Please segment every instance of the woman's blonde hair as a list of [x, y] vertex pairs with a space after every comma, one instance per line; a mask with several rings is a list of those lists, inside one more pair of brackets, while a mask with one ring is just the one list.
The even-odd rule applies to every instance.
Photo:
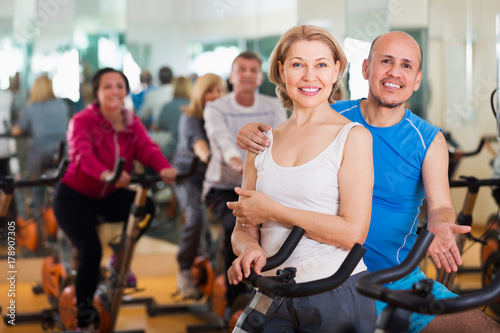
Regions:
[[334, 103], [333, 94], [338, 88], [341, 80], [347, 68], [348, 62], [344, 52], [336, 39], [326, 29], [310, 25], [304, 25], [300, 26], [295, 26], [287, 30], [282, 36], [272, 51], [269, 61], [269, 72], [268, 76], [270, 81], [276, 85], [276, 93], [283, 105], [285, 109], [292, 109], [293, 103], [286, 90], [286, 86], [281, 78], [278, 63], [283, 64], [291, 45], [299, 41], [320, 41], [324, 43], [331, 49], [334, 60], [340, 63], [338, 76], [332, 87], [332, 90], [328, 100], [330, 104]]
[[212, 73], [208, 73], [196, 79], [196, 80], [193, 86], [189, 105], [181, 108], [188, 116], [195, 117], [203, 119], [203, 111], [205, 106], [204, 97], [206, 93], [211, 91], [215, 86], [219, 85], [222, 87], [223, 93], [227, 93], [227, 86], [226, 81], [219, 76]]
[[180, 76], [182, 77], [178, 77], [173, 80], [174, 89], [173, 96], [174, 98], [183, 99], [190, 99], [191, 91], [191, 82], [188, 78], [184, 77]]
[[31, 104], [44, 102], [48, 100], [56, 99], [56, 98], [53, 92], [52, 83], [51, 79], [46, 75], [42, 75], [37, 77], [32, 85], [28, 102]]

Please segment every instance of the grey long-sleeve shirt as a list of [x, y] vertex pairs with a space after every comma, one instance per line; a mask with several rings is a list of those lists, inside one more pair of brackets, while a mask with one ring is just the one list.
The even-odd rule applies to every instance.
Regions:
[[255, 102], [253, 106], [249, 107], [240, 106], [236, 101], [234, 92], [227, 95], [207, 104], [204, 111], [205, 129], [209, 140], [212, 157], [207, 169], [203, 189], [203, 198], [210, 188], [225, 189], [232, 189], [236, 186], [241, 186], [242, 179], [242, 175], [232, 170], [229, 166], [229, 162], [232, 157], [237, 157], [244, 161], [245, 155], [245, 151], [241, 149], [236, 145], [236, 141], [238, 132], [246, 123], [257, 122], [262, 122], [276, 127], [286, 120], [286, 113], [281, 103], [277, 98], [259, 94], [256, 93]]

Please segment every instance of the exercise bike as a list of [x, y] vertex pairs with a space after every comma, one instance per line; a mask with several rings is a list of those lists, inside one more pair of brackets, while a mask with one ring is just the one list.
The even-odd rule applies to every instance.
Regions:
[[[277, 276], [263, 276], [252, 271], [248, 277], [241, 281], [252, 287], [257, 288], [264, 294], [261, 297], [266, 297], [267, 308], [252, 309], [251, 312], [244, 314], [248, 319], [243, 323], [242, 327], [236, 327], [233, 332], [237, 333], [250, 332], [259, 332], [264, 328], [266, 323], [259, 319], [262, 313], [266, 313], [274, 297], [286, 297], [290, 298], [314, 295], [337, 288], [349, 278], [366, 251], [362, 245], [356, 243], [352, 248], [343, 262], [337, 271], [329, 277], [314, 281], [298, 283], [294, 280], [296, 268], [292, 267], [288, 267], [276, 271]], [[268, 258], [262, 272], [269, 271], [281, 265], [291, 254], [301, 239], [305, 232], [301, 227], [294, 227], [278, 252], [274, 255]], [[255, 327], [255, 323], [259, 323]], [[251, 321], [252, 325], [248, 324]]]
[[395, 333], [406, 332], [410, 323], [410, 316], [412, 312], [438, 315], [461, 312], [491, 303], [500, 296], [500, 277], [495, 277], [490, 284], [482, 289], [459, 296], [436, 300], [431, 294], [433, 279], [424, 279], [415, 284], [412, 290], [391, 290], [381, 285], [397, 280], [409, 274], [420, 262], [425, 256], [434, 236], [429, 230], [422, 230], [414, 245], [403, 262], [397, 266], [371, 273], [360, 278], [356, 284], [356, 289], [360, 294], [388, 303], [377, 319], [375, 333]]
[[[6, 217], [16, 188], [20, 188], [38, 186], [54, 186], [63, 176], [69, 163], [68, 159], [62, 159], [57, 170], [56, 174], [49, 177], [44, 177], [37, 179], [19, 180], [15, 180], [11, 177], [0, 179], [0, 188], [2, 191], [0, 195], [0, 223], [3, 225], [7, 225]], [[54, 269], [45, 272], [43, 280], [44, 289], [48, 295], [53, 291], [58, 289], [61, 282], [61, 278], [64, 274], [64, 270], [57, 262], [53, 268]], [[35, 321], [40, 321], [44, 323], [51, 321], [52, 315], [52, 311], [41, 311], [43, 312], [31, 313], [20, 313], [16, 314], [16, 323], [30, 322]], [[8, 324], [9, 317], [5, 314], [3, 323]], [[41, 325], [45, 329], [49, 327]]]
[[[136, 194], [130, 212], [126, 230], [118, 243], [110, 244], [116, 259], [115, 263], [104, 276], [94, 296], [94, 306], [97, 310], [96, 328], [102, 333], [115, 332], [119, 309], [122, 303], [127, 285], [126, 278], [129, 271], [134, 250], [141, 230], [146, 228], [152, 216], [146, 215], [145, 208], [148, 192], [150, 187], [161, 180], [161, 176], [157, 174], [132, 174], [130, 184], [137, 184]], [[76, 327], [76, 300], [74, 284], [68, 283], [62, 290], [58, 300], [58, 313], [60, 321], [65, 329], [72, 329]], [[120, 159], [110, 177], [105, 181], [111, 184], [115, 183], [119, 178], [124, 166], [124, 160]], [[195, 159], [187, 174], [177, 174], [176, 181], [191, 177], [196, 171], [198, 161]], [[143, 332], [143, 330], [130, 330], [121, 332]]]

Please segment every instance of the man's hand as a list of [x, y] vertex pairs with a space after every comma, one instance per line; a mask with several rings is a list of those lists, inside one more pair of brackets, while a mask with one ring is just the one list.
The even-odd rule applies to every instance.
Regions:
[[236, 186], [235, 191], [239, 196], [239, 201], [229, 202], [227, 203], [227, 207], [233, 211], [233, 215], [238, 218], [236, 222], [246, 227], [258, 225], [269, 220], [268, 213], [272, 211], [271, 208], [273, 202], [267, 195], [257, 191], [247, 190], [237, 187]]
[[261, 132], [268, 131], [272, 128], [271, 125], [266, 125], [262, 123], [247, 123], [244, 127], [239, 130], [237, 137], [237, 145], [241, 148], [249, 151], [253, 153], [257, 154], [261, 151], [265, 150], [270, 145], [269, 139]]
[[458, 271], [458, 265], [462, 264], [460, 252], [456, 244], [455, 237], [455, 233], [465, 233], [470, 232], [471, 228], [470, 226], [462, 226], [451, 223], [438, 222], [427, 228], [436, 235], [428, 249], [428, 252], [438, 269], [442, 267], [449, 273]]

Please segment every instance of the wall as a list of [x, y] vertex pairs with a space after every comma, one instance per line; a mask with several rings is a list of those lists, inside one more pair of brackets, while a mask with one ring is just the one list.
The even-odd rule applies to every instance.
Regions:
[[[151, 54], [148, 66], [155, 74], [161, 65], [168, 65], [172, 67], [176, 75], [188, 75], [188, 61], [189, 57], [188, 48], [189, 43], [200, 41], [212, 41], [241, 38], [255, 38], [281, 34], [289, 27], [297, 23], [297, 15], [295, 2], [282, 0], [276, 1], [230, 1], [224, 0], [208, 1], [192, 0], [180, 2], [171, 0], [159, 2], [152, 0], [128, 0], [128, 11], [127, 42], [145, 46], [151, 45]], [[141, 13], [152, 13], [146, 16]]]
[[[455, 58], [462, 59], [465, 55], [461, 53], [457, 54], [452, 51], [465, 51], [466, 46], [467, 16], [468, 11], [467, 0], [429, 0], [430, 5], [429, 16], [429, 78], [432, 90], [428, 115], [431, 122], [450, 132], [463, 149], [470, 151], [475, 149], [482, 135], [496, 135], [496, 122], [493, 116], [490, 105], [490, 94], [496, 86], [496, 80], [495, 21], [496, 13], [500, 13], [500, 2], [495, 0], [471, 1], [470, 14], [470, 23], [472, 34], [472, 78], [470, 96], [458, 96], [456, 103], [450, 105], [446, 95], [455, 93], [451, 89], [452, 79], [446, 76], [451, 74], [458, 78], [465, 78], [465, 68], [457, 65], [461, 62]], [[489, 178], [492, 172], [490, 162], [493, 156], [484, 148], [480, 155], [464, 159], [459, 164], [456, 175], [474, 176], [480, 179]], [[477, 223], [484, 224], [492, 213], [496, 213], [498, 209], [491, 196], [490, 188], [481, 188], [474, 211], [474, 218]], [[465, 195], [465, 189], [452, 189], [452, 198], [457, 211], [461, 210]], [[466, 82], [457, 81], [457, 88], [467, 92]], [[454, 15], [442, 15], [451, 11]]]
[[[189, 43], [199, 41], [211, 41], [235, 38], [255, 38], [281, 34], [289, 27], [296, 24], [312, 23], [326, 27], [342, 42], [347, 34], [347, 23], [354, 18], [347, 15], [346, 0], [317, 0], [313, 2], [306, 0], [255, 0], [251, 1], [235, 0], [186, 0], [182, 1], [166, 0], [116, 0], [103, 2], [96, 0], [2, 0], [0, 4], [0, 34], [13, 33], [22, 36], [23, 30], [32, 27], [39, 28], [40, 35], [33, 39], [33, 49], [37, 52], [50, 52], [59, 45], [74, 42], [74, 29], [102, 31], [116, 29], [126, 35], [126, 42], [143, 48], [148, 67], [155, 74], [159, 67], [166, 64], [172, 66], [176, 75], [188, 75]], [[427, 77], [430, 87], [427, 117], [429, 121], [451, 132], [462, 148], [472, 150], [477, 144], [481, 136], [495, 134], [495, 123], [489, 104], [489, 94], [496, 86], [495, 15], [500, 12], [500, 0], [379, 0], [377, 4], [383, 3], [387, 4], [391, 28], [426, 28], [428, 32]], [[479, 178], [488, 178], [492, 172], [489, 162], [492, 156], [486, 150], [478, 156], [461, 161], [456, 175], [473, 175]], [[481, 189], [475, 212], [476, 219], [483, 223], [496, 208], [488, 189]], [[468, 87], [466, 82], [465, 63], [467, 21], [469, 16], [472, 35], [472, 79]], [[365, 29], [371, 28], [367, 23], [380, 23], [379, 33], [383, 32], [384, 17], [377, 16], [373, 9], [369, 20], [365, 22]], [[460, 210], [464, 191], [453, 189], [452, 194], [456, 209]], [[374, 2], [356, 1], [361, 9], [372, 8]], [[23, 20], [13, 19], [13, 15], [21, 16]], [[8, 24], [13, 25], [13, 31], [8, 31]], [[470, 90], [469, 95], [460, 92]]]

